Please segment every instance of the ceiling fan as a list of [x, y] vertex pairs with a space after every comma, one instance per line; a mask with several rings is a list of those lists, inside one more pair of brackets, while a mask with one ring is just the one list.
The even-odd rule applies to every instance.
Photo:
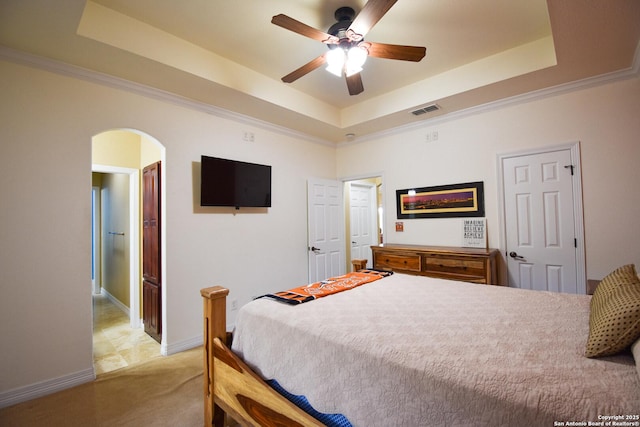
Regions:
[[426, 47], [419, 47], [387, 44], [364, 41], [364, 37], [371, 29], [388, 11], [398, 0], [369, 0], [357, 16], [351, 7], [342, 7], [337, 9], [334, 16], [338, 22], [333, 25], [325, 32], [316, 29], [283, 14], [278, 14], [271, 19], [272, 23], [286, 29], [326, 44], [329, 48], [328, 52], [316, 58], [282, 78], [284, 83], [291, 83], [323, 65], [328, 64], [327, 70], [339, 76], [344, 73], [350, 95], [360, 94], [364, 89], [360, 72], [365, 61], [368, 56], [380, 58], [419, 62], [425, 55]]

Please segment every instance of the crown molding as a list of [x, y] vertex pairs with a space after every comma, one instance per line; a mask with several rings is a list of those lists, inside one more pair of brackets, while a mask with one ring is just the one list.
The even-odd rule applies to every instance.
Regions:
[[446, 114], [429, 119], [362, 136], [353, 141], [339, 144], [340, 147], [360, 143], [426, 127], [474, 115], [504, 108], [510, 106], [516, 105], [575, 91], [581, 90], [623, 80], [640, 77], [640, 43], [637, 44], [632, 65], [628, 68], [559, 85], [530, 92], [506, 98]]
[[230, 120], [295, 138], [304, 140], [313, 143], [335, 147], [334, 143], [305, 133], [296, 131], [286, 127], [277, 125], [202, 102], [197, 101], [166, 91], [131, 81], [48, 58], [9, 48], [5, 46], [0, 46], [0, 59], [58, 74], [137, 94], [149, 98], [165, 102]]
[[640, 76], [640, 42], [636, 47], [632, 65], [626, 69], [530, 92], [445, 114], [444, 115], [366, 135], [357, 138], [353, 141], [346, 141], [337, 144], [314, 136], [211, 105], [186, 98], [173, 93], [98, 72], [40, 56], [12, 49], [5, 46], [0, 46], [0, 58], [12, 62], [118, 89], [209, 114], [219, 117], [321, 145], [340, 147], [362, 143], [367, 141], [435, 125], [469, 116], [545, 98]]

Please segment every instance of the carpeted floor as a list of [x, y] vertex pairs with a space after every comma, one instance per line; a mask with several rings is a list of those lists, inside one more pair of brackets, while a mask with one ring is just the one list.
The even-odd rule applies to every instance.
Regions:
[[162, 357], [101, 375], [94, 381], [47, 396], [22, 403], [0, 410], [0, 427], [24, 427], [37, 426], [60, 427], [91, 426], [177, 426], [186, 427], [203, 425], [203, 351], [201, 347], [166, 357]]

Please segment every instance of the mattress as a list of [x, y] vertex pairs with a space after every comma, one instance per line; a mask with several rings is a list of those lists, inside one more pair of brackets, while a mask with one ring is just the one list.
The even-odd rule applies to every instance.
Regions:
[[590, 296], [553, 293], [465, 283], [396, 273], [392, 276], [351, 290], [295, 306], [267, 299], [258, 299], [242, 307], [238, 314], [232, 349], [265, 379], [275, 379], [290, 393], [306, 396], [313, 407], [322, 413], [341, 413], [355, 426], [385, 426], [552, 425], [556, 422], [596, 422], [607, 416], [640, 413], [640, 381], [631, 353], [593, 360], [583, 356], [588, 333]]

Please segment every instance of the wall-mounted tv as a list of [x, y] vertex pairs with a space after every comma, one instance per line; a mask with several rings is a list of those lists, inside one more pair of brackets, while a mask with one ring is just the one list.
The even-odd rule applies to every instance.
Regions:
[[271, 166], [206, 156], [201, 155], [201, 197], [200, 202], [201, 206], [230, 206], [238, 208], [243, 207], [271, 207]]

